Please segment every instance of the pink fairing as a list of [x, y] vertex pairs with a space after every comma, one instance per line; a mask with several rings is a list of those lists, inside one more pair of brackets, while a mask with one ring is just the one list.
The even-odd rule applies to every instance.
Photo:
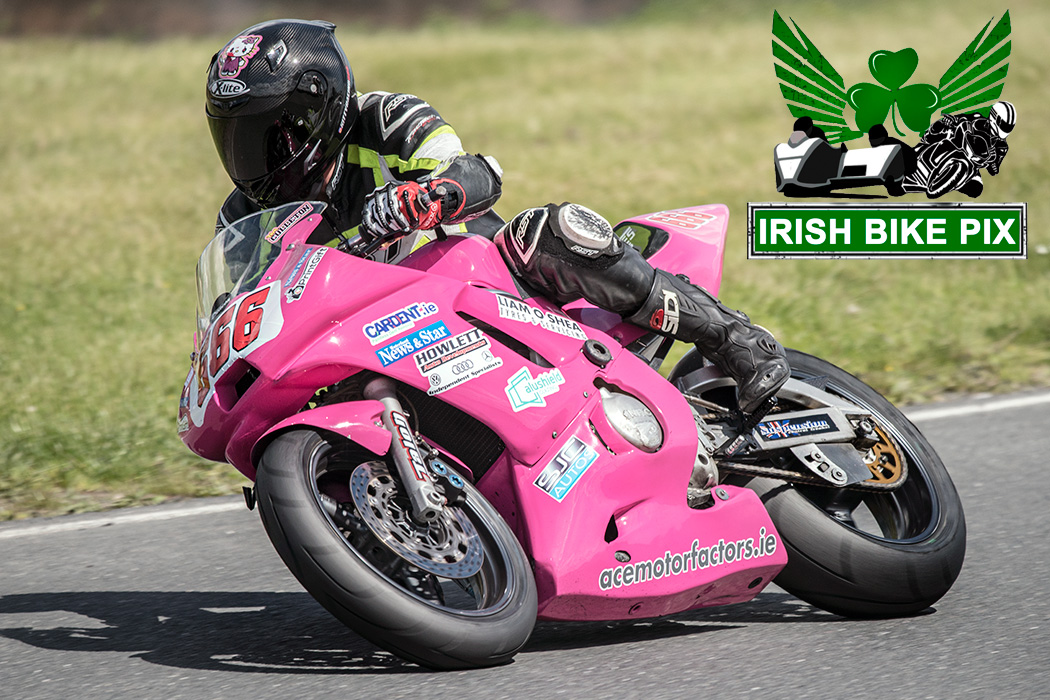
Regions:
[[[229, 462], [251, 479], [264, 446], [280, 431], [306, 426], [342, 436], [381, 456], [389, 448], [390, 434], [380, 426], [380, 403], [361, 399], [316, 406], [317, 393], [363, 371], [386, 375], [443, 405], [453, 407], [497, 435], [502, 447], [487, 463], [452, 453], [514, 530], [534, 565], [541, 618], [573, 620], [643, 617], [750, 599], [787, 563], [786, 551], [761, 502], [751, 491], [725, 486], [710, 508], [695, 510], [686, 505], [686, 490], [699, 444], [691, 407], [671, 384], [623, 346], [646, 332], [583, 303], [570, 304], [569, 315], [542, 298], [521, 299], [495, 246], [481, 237], [454, 237], [427, 245], [396, 266], [380, 264], [304, 243], [317, 223], [313, 215], [285, 232], [280, 253], [253, 290], [230, 300], [200, 341], [201, 356], [187, 379], [180, 410], [181, 437], [192, 450], [209, 459]], [[655, 266], [684, 274], [715, 293], [719, 288], [727, 215], [726, 207], [713, 204], [625, 221], [670, 234], [649, 259]], [[603, 408], [602, 390], [631, 395], [657, 416], [664, 440], [656, 452], [636, 448], [611, 426]], [[581, 351], [587, 337], [605, 345], [613, 358], [602, 368]]]

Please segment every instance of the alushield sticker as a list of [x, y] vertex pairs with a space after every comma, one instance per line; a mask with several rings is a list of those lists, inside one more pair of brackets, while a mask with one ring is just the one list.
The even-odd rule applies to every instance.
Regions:
[[533, 378], [528, 368], [523, 367], [511, 377], [505, 389], [513, 410], [517, 412], [532, 407], [546, 407], [545, 397], [557, 392], [564, 381], [564, 377], [559, 369], [553, 369], [540, 374]]

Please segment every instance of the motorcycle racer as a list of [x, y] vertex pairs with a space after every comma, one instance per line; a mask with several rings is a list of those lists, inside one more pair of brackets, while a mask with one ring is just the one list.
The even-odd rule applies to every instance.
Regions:
[[997, 175], [1008, 150], [1007, 138], [1016, 123], [1016, 110], [1010, 102], [1000, 101], [991, 106], [988, 118], [978, 114], [943, 114], [939, 120], [931, 125], [915, 148], [918, 158], [917, 168], [903, 181], [906, 192], [925, 192], [929, 198], [937, 198], [950, 191], [957, 190], [971, 197], [978, 197], [983, 191], [983, 181], [980, 174], [980, 169], [987, 169], [990, 175]]
[[510, 268], [522, 282], [562, 304], [580, 298], [657, 333], [696, 344], [700, 352], [736, 381], [740, 410], [753, 413], [788, 379], [789, 369], [784, 349], [767, 330], [752, 324], [745, 314], [728, 309], [703, 288], [650, 265], [638, 250], [616, 238], [608, 221], [587, 208], [570, 203], [527, 209], [506, 223], [491, 209], [501, 194], [501, 171], [494, 157], [466, 154], [457, 135], [432, 106], [411, 94], [379, 92], [357, 93], [351, 68], [334, 34], [335, 25], [321, 21], [273, 20], [245, 29], [213, 56], [208, 73], [206, 113], [221, 162], [236, 187], [221, 207], [217, 224], [219, 229], [253, 212], [292, 201], [319, 200], [329, 204], [325, 214], [337, 235], [331, 245], [358, 235], [385, 243], [371, 258], [395, 263], [431, 238], [474, 233], [494, 240]]

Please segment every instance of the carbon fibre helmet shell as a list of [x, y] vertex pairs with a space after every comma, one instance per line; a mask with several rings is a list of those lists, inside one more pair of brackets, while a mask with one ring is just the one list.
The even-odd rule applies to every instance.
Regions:
[[352, 70], [334, 34], [335, 25], [327, 22], [284, 19], [265, 22], [245, 29], [227, 43], [210, 61], [207, 79], [206, 111], [212, 137], [222, 164], [238, 189], [259, 206], [266, 207], [289, 201], [327, 199], [326, 185], [337, 179], [344, 147], [359, 113]]

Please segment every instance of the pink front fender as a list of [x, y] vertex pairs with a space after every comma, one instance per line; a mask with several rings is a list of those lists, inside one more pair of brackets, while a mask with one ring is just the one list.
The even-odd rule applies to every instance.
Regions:
[[265, 448], [277, 435], [286, 430], [301, 426], [320, 429], [341, 435], [379, 455], [384, 455], [390, 450], [391, 434], [382, 426], [381, 419], [383, 408], [379, 401], [371, 400], [363, 400], [328, 405], [295, 414], [275, 425], [256, 442], [252, 450], [252, 465], [257, 466]]

